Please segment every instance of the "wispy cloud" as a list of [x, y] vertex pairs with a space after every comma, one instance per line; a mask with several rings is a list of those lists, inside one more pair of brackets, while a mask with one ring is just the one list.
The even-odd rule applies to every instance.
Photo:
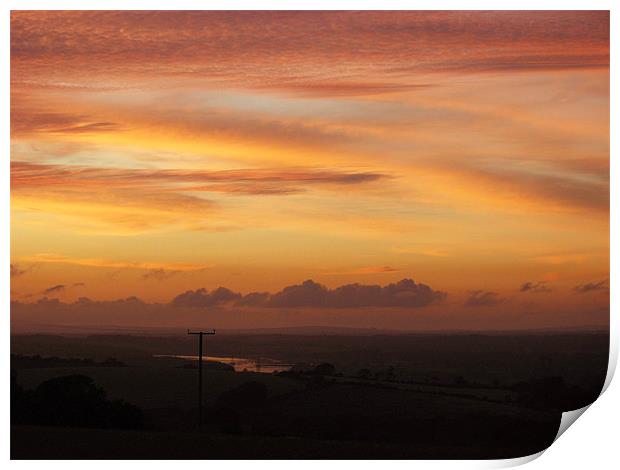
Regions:
[[[47, 295], [54, 295], [59, 294], [65, 292], [70, 289], [79, 288], [85, 287], [87, 285], [83, 282], [77, 282], [69, 285], [65, 284], [58, 284], [45, 289], [40, 294]], [[32, 297], [33, 294], [29, 294], [28, 297]]]
[[23, 259], [39, 263], [66, 264], [103, 268], [144, 270], [155, 271], [161, 270], [166, 272], [199, 271], [213, 267], [213, 265], [204, 264], [182, 263], [171, 263], [165, 264], [153, 262], [131, 262], [127, 261], [98, 258], [77, 258], [51, 253], [40, 253]]
[[44, 289], [42, 293], [45, 294], [53, 294], [62, 292], [66, 290], [66, 286], [62, 284], [58, 284], [48, 288]]
[[548, 286], [546, 281], [539, 281], [537, 282], [529, 281], [522, 284], [519, 289], [520, 292], [539, 293], [548, 293], [552, 291]]
[[[604, 213], [609, 212], [609, 182], [608, 175], [601, 175], [597, 168], [590, 176], [585, 170], [577, 172], [564, 170], [561, 163], [552, 165], [543, 165], [539, 162], [513, 161], [502, 159], [491, 162], [472, 159], [447, 164], [441, 163], [432, 166], [445, 175], [452, 175], [462, 181], [468, 191], [474, 194], [481, 189], [486, 193], [491, 190], [497, 197], [502, 197], [507, 200], [518, 200], [544, 206], [548, 209], [552, 207], [569, 211], [580, 210], [598, 211]], [[543, 171], [540, 166], [546, 166]]]
[[123, 127], [119, 124], [114, 122], [99, 122], [86, 115], [66, 113], [52, 112], [32, 111], [22, 106], [17, 106], [11, 110], [11, 132], [13, 136], [32, 133], [65, 134], [91, 134], [105, 132], [117, 132], [122, 131]]
[[505, 300], [500, 297], [498, 293], [490, 291], [475, 290], [469, 292], [469, 296], [465, 302], [465, 307], [484, 307], [493, 306], [501, 303]]
[[[314, 185], [352, 185], [366, 183], [388, 178], [385, 174], [374, 172], [351, 172], [313, 168], [224, 170], [220, 171], [128, 169], [114, 168], [102, 168], [62, 165], [48, 165], [23, 162], [11, 162], [11, 188], [18, 191], [24, 188], [55, 186], [67, 186], [100, 188], [104, 186], [125, 187], [157, 187], [164, 183], [190, 186], [181, 186], [179, 190], [226, 192], [245, 192], [249, 194], [259, 194], [265, 185], [268, 189], [272, 185], [291, 186], [299, 188]], [[196, 186], [200, 184], [210, 184], [207, 186]], [[225, 184], [221, 187], [217, 187], [221, 183]], [[230, 186], [234, 183], [239, 186]]]
[[592, 282], [579, 285], [575, 286], [573, 290], [578, 293], [586, 293], [598, 291], [603, 292], [609, 292], [609, 279], [605, 279], [597, 282]]
[[11, 263], [10, 266], [10, 276], [11, 278], [15, 278], [20, 276], [26, 273], [28, 270], [21, 267], [20, 265]]
[[539, 255], [532, 258], [533, 261], [543, 262], [544, 263], [554, 265], [559, 265], [571, 263], [582, 263], [588, 259], [588, 255], [584, 253], [555, 253], [557, 254]]
[[389, 266], [367, 266], [353, 269], [344, 270], [338, 271], [329, 271], [324, 274], [331, 275], [363, 275], [367, 274], [369, 275], [373, 274], [394, 273], [402, 270]]
[[[274, 67], [273, 51], [278, 51], [277, 62], [291, 64], [304, 81], [325, 83], [322, 64], [336, 65], [346, 63], [348, 72], [358, 82], [380, 72], [384, 78], [392, 69], [395, 76], [402, 75], [403, 64], [413, 71], [508, 72], [520, 70], [607, 66], [609, 59], [609, 12], [602, 12], [366, 12], [122, 12], [14, 12], [11, 16], [11, 43], [13, 80], [32, 80], [34, 70], [45, 71], [44, 76], [58, 85], [76, 82], [75, 77], [88, 76], [96, 87], [101, 75], [126, 76], [131, 75], [169, 77], [206, 77], [239, 86], [282, 84], [291, 82], [291, 67]], [[67, 73], [59, 78], [60, 62]], [[334, 93], [333, 87], [324, 85], [325, 91]]]
[[408, 254], [425, 256], [434, 257], [448, 257], [450, 256], [448, 252], [443, 250], [428, 247], [394, 247], [390, 249], [390, 252], [401, 254]]
[[416, 84], [382, 83], [378, 82], [358, 82], [332, 81], [328, 82], [316, 80], [310, 82], [301, 80], [298, 82], [284, 82], [273, 85], [256, 86], [257, 90], [266, 90], [273, 91], [275, 90], [312, 97], [321, 97], [323, 98], [368, 96], [407, 92], [426, 89], [434, 85], [426, 83]]
[[162, 268], [158, 268], [156, 269], [151, 269], [144, 273], [141, 277], [144, 280], [150, 280], [163, 281], [169, 279], [177, 274], [182, 271], [174, 270], [166, 270]]
[[[102, 168], [71, 165], [49, 165], [24, 162], [11, 162], [11, 187], [15, 208], [20, 207], [20, 200], [31, 201], [45, 205], [49, 211], [55, 211], [68, 215], [124, 227], [129, 230], [146, 230], [163, 225], [175, 225], [182, 224], [193, 230], [220, 230], [229, 226], [222, 203], [215, 204], [208, 194], [284, 196], [319, 188], [336, 192], [375, 183], [390, 178], [382, 173], [329, 170], [317, 168], [227, 170], [223, 171]], [[214, 214], [206, 224], [206, 213]], [[28, 202], [26, 208], [33, 204]]]

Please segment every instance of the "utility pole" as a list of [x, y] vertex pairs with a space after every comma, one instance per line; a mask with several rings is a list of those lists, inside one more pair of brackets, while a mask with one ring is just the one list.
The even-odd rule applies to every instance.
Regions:
[[203, 346], [203, 335], [215, 335], [216, 333], [214, 329], [210, 331], [206, 332], [200, 331], [193, 332], [188, 329], [187, 332], [188, 335], [197, 335], [199, 340], [198, 355], [198, 372], [199, 376], [198, 383], [198, 397], [199, 419], [199, 428], [201, 428], [203, 423], [203, 398], [202, 375], [202, 368]]

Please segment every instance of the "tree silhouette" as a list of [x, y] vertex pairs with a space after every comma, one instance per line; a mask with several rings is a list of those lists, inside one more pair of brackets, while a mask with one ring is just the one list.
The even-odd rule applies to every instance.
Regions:
[[322, 363], [318, 365], [317, 365], [314, 370], [314, 374], [325, 376], [329, 376], [334, 375], [335, 371], [335, 366], [329, 363]]
[[53, 426], [70, 426], [104, 428], [142, 428], [144, 420], [142, 411], [138, 408], [121, 400], [107, 400], [105, 391], [101, 388], [96, 386], [92, 378], [82, 375], [70, 375], [54, 378], [43, 382], [33, 391], [24, 391], [12, 377], [11, 389], [12, 393], [11, 406], [12, 422], [28, 424], [39, 424]]

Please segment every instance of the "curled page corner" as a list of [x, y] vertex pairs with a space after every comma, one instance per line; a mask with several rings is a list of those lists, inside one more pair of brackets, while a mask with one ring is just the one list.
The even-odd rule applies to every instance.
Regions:
[[[561, 418], [560, 424], [556, 435], [550, 446], [536, 453], [526, 456], [496, 461], [492, 468], [503, 468], [516, 467], [530, 462], [541, 456], [547, 449], [552, 446], [568, 428], [575, 423], [579, 417], [585, 413], [585, 412], [594, 402], [578, 409], [563, 412]], [[608, 368], [605, 381], [599, 396], [603, 394], [609, 386], [614, 375], [617, 364], [618, 354], [618, 349], [612, 340], [609, 355]]]
[[490, 461], [487, 468], [508, 468], [517, 467], [528, 463], [536, 459], [542, 455], [547, 449], [543, 449], [543, 450], [526, 456], [513, 458]]
[[563, 411], [559, 428], [555, 438], [554, 439], [554, 443], [582, 414], [592, 405], [590, 404], [578, 409], [564, 412]]
[[563, 412], [557, 433], [552, 443], [546, 448], [538, 452], [526, 456], [509, 459], [493, 461], [495, 462], [488, 467], [490, 468], [507, 468], [521, 466], [534, 460], [541, 456], [547, 449], [552, 446], [564, 432], [592, 405], [590, 404], [579, 409]]

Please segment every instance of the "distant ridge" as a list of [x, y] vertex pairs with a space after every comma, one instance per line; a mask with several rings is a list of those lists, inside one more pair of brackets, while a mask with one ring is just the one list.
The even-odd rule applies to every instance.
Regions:
[[[360, 328], [340, 326], [300, 326], [292, 327], [254, 328], [242, 329], [217, 329], [217, 333], [221, 335], [263, 335], [336, 336], [367, 336], [390, 335], [503, 335], [526, 334], [539, 335], [552, 334], [587, 333], [608, 334], [610, 329], [597, 326], [499, 330], [468, 330], [464, 329], [426, 330], [405, 330], [370, 328]], [[185, 328], [125, 326], [102, 325], [95, 327], [52, 324], [23, 324], [16, 327], [12, 324], [11, 335], [51, 334], [73, 336], [80, 336], [97, 334], [106, 335], [169, 336], [176, 336], [185, 332]], [[191, 328], [197, 328], [202, 325], [187, 325]]]

